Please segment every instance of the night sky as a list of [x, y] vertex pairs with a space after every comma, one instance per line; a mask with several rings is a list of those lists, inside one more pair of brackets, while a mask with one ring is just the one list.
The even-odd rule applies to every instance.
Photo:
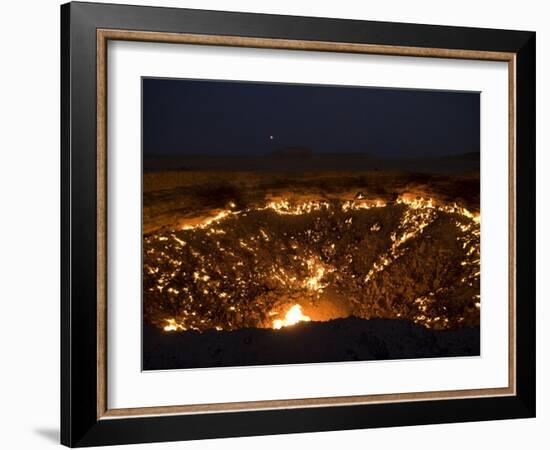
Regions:
[[145, 156], [176, 155], [266, 155], [275, 150], [291, 147], [306, 147], [316, 153], [363, 152], [378, 156], [397, 157], [439, 156], [479, 151], [480, 129], [480, 106], [478, 93], [308, 85], [300, 85], [242, 82], [143, 78], [143, 150]]

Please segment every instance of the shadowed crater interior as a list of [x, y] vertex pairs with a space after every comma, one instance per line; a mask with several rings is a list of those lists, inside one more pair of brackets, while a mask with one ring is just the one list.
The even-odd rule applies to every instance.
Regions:
[[412, 195], [402, 195], [392, 200], [368, 199], [359, 191], [351, 201], [334, 198], [283, 199], [277, 198], [244, 207], [229, 201], [227, 208], [214, 210], [203, 216], [181, 222], [177, 228], [159, 230], [144, 236], [143, 261], [143, 301], [145, 322], [150, 326], [169, 331], [235, 330], [245, 328], [279, 328], [302, 321], [318, 322], [353, 316], [362, 319], [405, 319], [436, 331], [479, 326], [479, 249], [480, 216], [454, 203], [446, 203]]

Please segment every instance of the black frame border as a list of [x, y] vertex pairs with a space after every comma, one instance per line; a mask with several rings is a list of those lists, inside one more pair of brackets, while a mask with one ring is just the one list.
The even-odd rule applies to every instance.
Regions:
[[[61, 7], [61, 444], [73, 447], [321, 431], [534, 417], [536, 409], [535, 344], [535, 59], [536, 34], [532, 32], [305, 17], [72, 2]], [[516, 396], [473, 398], [267, 410], [102, 419], [97, 419], [97, 289], [96, 98], [96, 29], [114, 29], [249, 37], [504, 52], [516, 53], [516, 377]]]

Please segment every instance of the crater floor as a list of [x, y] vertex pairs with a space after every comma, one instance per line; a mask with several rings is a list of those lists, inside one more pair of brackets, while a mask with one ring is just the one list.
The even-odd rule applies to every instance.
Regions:
[[398, 195], [377, 197], [359, 190], [342, 194], [320, 195], [316, 192], [299, 195], [278, 190], [276, 194], [246, 204], [230, 198], [223, 208], [212, 208], [192, 217], [184, 217], [170, 226], [158, 228], [143, 237], [143, 304], [145, 322], [168, 331], [234, 330], [244, 328], [272, 328], [296, 305], [300, 305], [305, 320], [322, 321], [353, 316], [363, 319], [405, 319], [438, 331], [479, 326], [480, 310], [479, 282], [480, 268], [480, 216], [454, 201], [431, 198], [417, 192], [402, 192]]

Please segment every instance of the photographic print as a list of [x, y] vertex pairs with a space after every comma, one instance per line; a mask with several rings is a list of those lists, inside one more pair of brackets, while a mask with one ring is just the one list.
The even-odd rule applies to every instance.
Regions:
[[142, 151], [143, 155], [142, 242], [142, 361], [144, 370], [476, 356], [480, 355], [480, 92], [447, 91], [214, 80], [142, 78], [142, 83]]

